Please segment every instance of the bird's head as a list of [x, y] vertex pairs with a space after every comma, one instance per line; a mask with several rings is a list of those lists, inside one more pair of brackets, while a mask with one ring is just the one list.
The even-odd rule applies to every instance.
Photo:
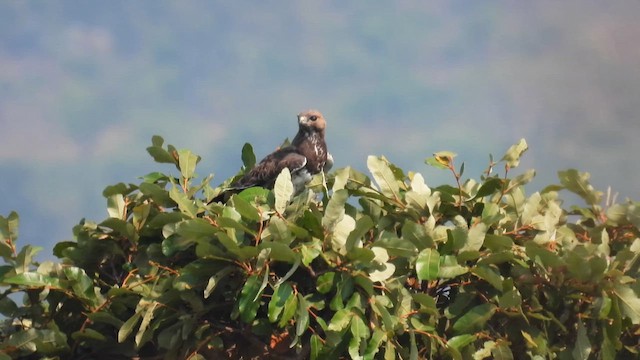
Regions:
[[300, 127], [308, 128], [308, 129], [316, 131], [323, 134], [326, 127], [326, 122], [323, 116], [319, 111], [315, 110], [307, 110], [298, 114], [298, 122]]

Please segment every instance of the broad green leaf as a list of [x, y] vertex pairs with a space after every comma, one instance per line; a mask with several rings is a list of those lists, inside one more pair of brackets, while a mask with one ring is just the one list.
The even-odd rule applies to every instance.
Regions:
[[466, 273], [469, 271], [468, 267], [464, 266], [458, 264], [456, 257], [451, 255], [445, 255], [440, 257], [440, 265], [438, 274], [440, 278], [445, 279], [454, 278], [458, 276]]
[[209, 239], [214, 237], [219, 231], [211, 224], [207, 221], [201, 218], [197, 218], [184, 221], [179, 224], [176, 230], [177, 234], [184, 238], [195, 242], [202, 239]]
[[323, 342], [320, 337], [316, 334], [313, 334], [310, 339], [310, 359], [312, 360], [316, 360], [320, 359], [320, 357], [323, 347]]
[[288, 246], [284, 244], [279, 242], [269, 241], [264, 241], [258, 245], [258, 249], [270, 249], [269, 258], [279, 261], [285, 262], [290, 264], [295, 262], [300, 256], [295, 252]]
[[408, 240], [415, 246], [417, 250], [421, 250], [435, 246], [433, 240], [426, 232], [425, 226], [410, 220], [407, 220], [402, 227], [402, 233], [403, 239]]
[[348, 249], [346, 248], [348, 236], [353, 232], [356, 227], [356, 223], [354, 219], [350, 216], [345, 214], [336, 224], [331, 235], [331, 249], [343, 255], [347, 255]]
[[503, 280], [501, 276], [490, 267], [481, 265], [471, 269], [471, 272], [480, 278], [486, 281], [495, 288], [499, 291], [502, 291], [502, 282]]
[[511, 250], [513, 244], [513, 240], [506, 236], [497, 235], [493, 234], [485, 234], [484, 245], [493, 252], [497, 252], [503, 250]]
[[528, 146], [525, 139], [521, 139], [518, 143], [513, 145], [507, 150], [505, 154], [501, 160], [505, 162], [509, 168], [514, 168], [519, 165], [520, 159], [524, 152], [527, 152]]
[[218, 271], [212, 276], [209, 279], [206, 287], [205, 287], [203, 296], [206, 300], [211, 295], [216, 288], [220, 281], [233, 272], [238, 269], [234, 266], [228, 266]]
[[398, 321], [397, 317], [395, 317], [395, 321], [387, 308], [379, 301], [375, 301], [373, 304], [373, 309], [376, 314], [382, 319], [383, 330], [387, 333], [391, 334], [395, 331], [396, 325], [400, 325]]
[[489, 303], [485, 303], [474, 307], [456, 321], [453, 325], [452, 329], [457, 334], [461, 334], [474, 332], [483, 329], [486, 323], [493, 315], [498, 308], [494, 305]]
[[306, 330], [309, 324], [309, 317], [308, 304], [306, 300], [302, 295], [303, 294], [297, 293], [298, 301], [298, 309], [296, 317], [296, 336], [302, 336]]
[[345, 205], [349, 195], [347, 189], [343, 189], [334, 192], [329, 200], [325, 210], [324, 215], [322, 219], [322, 223], [323, 227], [329, 231], [333, 231], [337, 223], [344, 217], [345, 211]]
[[107, 198], [107, 210], [110, 217], [125, 220], [126, 208], [125, 202], [124, 198], [122, 194], [117, 194], [111, 196]]
[[18, 237], [19, 219], [19, 215], [13, 210], [6, 218], [1, 216], [0, 217], [0, 233], [1, 241], [6, 245], [12, 244], [14, 247], [16, 241]]
[[434, 249], [428, 248], [424, 248], [418, 255], [416, 261], [416, 271], [419, 281], [427, 280], [429, 281], [438, 279], [440, 267], [440, 257], [438, 251]]
[[395, 270], [395, 265], [389, 262], [389, 255], [387, 250], [380, 247], [375, 246], [371, 248], [375, 256], [373, 261], [379, 264], [384, 265], [384, 269], [380, 270], [375, 270], [370, 272], [369, 277], [372, 282], [380, 282], [386, 280], [394, 274]]
[[178, 151], [178, 163], [181, 174], [184, 179], [191, 179], [194, 175], [196, 164], [200, 161], [200, 157], [194, 154], [190, 150], [182, 149]]
[[245, 218], [254, 222], [258, 222], [262, 220], [260, 215], [257, 209], [252, 204], [241, 197], [234, 195], [230, 201], [236, 210]]
[[74, 332], [71, 334], [71, 338], [76, 341], [79, 341], [87, 339], [88, 340], [94, 340], [102, 342], [107, 340], [107, 337], [105, 336], [99, 332], [90, 328], [84, 328], [84, 329]]
[[162, 138], [158, 136], [154, 136], [152, 139], [152, 146], [146, 148], [147, 151], [153, 158], [156, 162], [161, 163], [169, 163], [176, 164], [176, 160], [174, 156], [169, 151], [165, 150], [162, 146], [164, 142]]
[[504, 180], [500, 178], [496, 177], [491, 177], [486, 180], [480, 187], [475, 195], [476, 198], [482, 198], [487, 196], [492, 195], [502, 189], [503, 183], [504, 185]]
[[341, 309], [336, 312], [332, 318], [327, 328], [332, 331], [340, 331], [348, 327], [351, 321], [354, 316], [353, 316], [352, 312], [346, 309]]
[[334, 183], [332, 189], [334, 192], [345, 188], [349, 180], [349, 176], [351, 171], [350, 167], [346, 167], [346, 168], [339, 169], [334, 172]]
[[348, 235], [346, 242], [345, 247], [347, 251], [351, 251], [354, 247], [363, 237], [363, 236], [373, 228], [374, 224], [373, 220], [369, 216], [365, 215], [356, 221], [354, 229]]
[[34, 257], [44, 248], [38, 246], [25, 245], [16, 256], [14, 271], [19, 274], [25, 272], [29, 272], [32, 265], [33, 265]]
[[585, 172], [581, 173], [574, 169], [568, 169], [567, 171], [558, 171], [558, 176], [562, 185], [568, 190], [576, 194], [586, 201], [587, 204], [592, 205], [596, 205], [601, 202], [602, 192], [595, 190], [589, 181], [590, 174]]
[[464, 245], [460, 250], [460, 252], [467, 251], [478, 251], [482, 246], [484, 242], [485, 236], [488, 228], [486, 224], [481, 222], [474, 225], [469, 229], [466, 241]]
[[242, 289], [237, 303], [239, 315], [241, 320], [246, 323], [250, 323], [255, 317], [260, 304], [261, 286], [261, 280], [257, 273], [248, 277]]
[[334, 286], [335, 272], [326, 272], [318, 277], [316, 285], [316, 289], [317, 289], [319, 293], [324, 294], [328, 293], [333, 287]]
[[468, 345], [472, 343], [476, 340], [476, 336], [474, 335], [469, 334], [466, 334], [462, 335], [454, 336], [447, 341], [447, 346], [448, 346], [457, 350], [461, 350]]
[[288, 168], [284, 168], [281, 172], [276, 179], [274, 187], [275, 201], [275, 210], [280, 214], [284, 214], [286, 208], [291, 198], [294, 193], [294, 189], [293, 184], [291, 178], [291, 174]]
[[512, 179], [509, 184], [509, 187], [513, 188], [527, 184], [534, 178], [536, 174], [535, 170], [531, 169], [530, 169]]
[[126, 340], [141, 319], [142, 315], [141, 310], [129, 318], [122, 326], [118, 332], [118, 342], [122, 343]]
[[372, 174], [382, 193], [388, 198], [399, 199], [399, 186], [387, 160], [382, 157], [370, 156], [367, 159], [367, 165], [369, 170]]
[[426, 164], [442, 169], [447, 169], [451, 168], [453, 159], [458, 155], [450, 151], [441, 151], [433, 154], [433, 157], [427, 158], [425, 161]]
[[189, 216], [189, 217], [194, 218], [197, 216], [198, 210], [197, 206], [195, 204], [194, 200], [191, 199], [176, 186], [173, 186], [169, 193], [170, 198], [175, 202], [182, 213]]
[[298, 297], [293, 295], [288, 297], [288, 298], [285, 302], [284, 307], [281, 318], [278, 324], [279, 327], [284, 328], [288, 323], [292, 319], [296, 313], [298, 308]]
[[153, 301], [145, 307], [144, 314], [141, 321], [138, 332], [136, 333], [135, 340], [136, 346], [140, 347], [150, 339], [151, 335], [149, 332], [153, 330], [149, 327], [154, 317], [154, 313], [159, 303], [155, 301]]
[[386, 249], [390, 256], [398, 256], [408, 258], [413, 257], [417, 252], [416, 247], [409, 241], [405, 239], [398, 238], [396, 234], [390, 232], [386, 232], [381, 235], [379, 240], [374, 243], [375, 246], [380, 247]]
[[256, 158], [252, 145], [249, 143], [245, 143], [242, 149], [241, 158], [245, 169], [251, 169], [255, 166], [256, 162]]
[[514, 356], [510, 348], [506, 343], [502, 342], [498, 343], [497, 343], [495, 347], [491, 350], [491, 355], [493, 360], [513, 360]]
[[268, 306], [268, 317], [269, 321], [273, 323], [277, 321], [284, 308], [285, 304], [289, 297], [293, 296], [293, 290], [289, 282], [284, 282], [275, 289], [271, 299]]
[[513, 289], [504, 293], [503, 295], [499, 297], [498, 302], [500, 307], [504, 309], [513, 308], [520, 308], [522, 301], [522, 297], [517, 289]]
[[103, 323], [111, 325], [115, 328], [119, 329], [123, 326], [124, 322], [120, 319], [114, 316], [111, 312], [107, 311], [100, 311], [87, 314], [87, 318], [89, 318], [92, 322], [97, 323]]
[[352, 316], [350, 330], [354, 337], [366, 339], [370, 337], [370, 332], [369, 328], [364, 321], [360, 315], [353, 313], [352, 312]]
[[614, 292], [618, 297], [620, 301], [621, 309], [622, 314], [629, 318], [634, 325], [640, 324], [640, 299], [636, 293], [629, 286], [621, 285], [617, 285], [614, 290]]
[[60, 283], [59, 279], [54, 277], [48, 276], [33, 272], [24, 272], [8, 278], [2, 279], [3, 283], [8, 284], [19, 285], [31, 287], [45, 287], [60, 288]]
[[574, 347], [572, 353], [573, 359], [588, 359], [591, 352], [591, 344], [587, 335], [587, 332], [582, 320], [578, 318], [577, 325], [577, 335]]

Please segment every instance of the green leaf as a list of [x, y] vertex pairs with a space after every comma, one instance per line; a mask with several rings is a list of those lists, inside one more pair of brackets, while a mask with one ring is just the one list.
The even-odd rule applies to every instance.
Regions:
[[59, 279], [54, 277], [43, 275], [38, 273], [30, 272], [24, 272], [8, 278], [2, 279], [3, 283], [8, 284], [19, 285], [31, 287], [45, 287], [60, 288], [60, 283]]
[[284, 214], [286, 208], [291, 198], [294, 193], [294, 189], [293, 184], [291, 180], [291, 174], [288, 168], [284, 168], [281, 172], [276, 179], [274, 187], [275, 201], [275, 210], [280, 214]]
[[492, 195], [502, 189], [504, 181], [503, 179], [496, 177], [491, 177], [486, 180], [480, 187], [475, 195], [475, 198], [482, 198], [487, 196]]
[[194, 175], [196, 164], [200, 161], [200, 157], [194, 154], [190, 150], [182, 149], [178, 151], [178, 164], [181, 174], [184, 179], [191, 179]]
[[275, 323], [278, 319], [284, 308], [286, 302], [293, 294], [293, 290], [289, 282], [284, 282], [275, 288], [274, 292], [268, 306], [268, 318], [270, 322]]
[[169, 193], [170, 198], [178, 205], [178, 207], [183, 214], [187, 215], [192, 218], [197, 217], [198, 209], [195, 204], [194, 200], [191, 199], [176, 186], [173, 186]]
[[204, 290], [204, 298], [207, 299], [213, 292], [216, 288], [220, 281], [233, 272], [238, 269], [234, 266], [228, 266], [218, 271], [212, 276], [209, 279], [207, 285]]
[[322, 220], [322, 226], [329, 231], [333, 231], [337, 223], [344, 217], [345, 209], [345, 204], [349, 196], [348, 191], [349, 190], [343, 189], [334, 192], [328, 202]]
[[255, 166], [256, 162], [256, 158], [252, 145], [249, 143], [245, 143], [242, 149], [241, 157], [244, 167], [244, 168], [248, 170], [253, 168]]
[[416, 261], [416, 270], [417, 276], [420, 281], [429, 280], [429, 281], [438, 279], [440, 267], [440, 257], [438, 251], [434, 249], [428, 248], [424, 248], [418, 255]]
[[403, 238], [410, 241], [418, 250], [422, 250], [428, 248], [435, 246], [433, 240], [426, 232], [425, 226], [422, 225], [410, 220], [407, 220], [402, 227], [402, 234]]
[[144, 314], [137, 333], [136, 332], [135, 341], [137, 347], [140, 347], [150, 339], [152, 335], [153, 329], [149, 326], [154, 317], [154, 313], [159, 303], [155, 301], [151, 301], [144, 309]]
[[340, 331], [348, 327], [351, 321], [354, 317], [351, 311], [345, 309], [341, 309], [336, 312], [332, 318], [327, 328], [332, 331]]
[[502, 291], [502, 282], [503, 280], [501, 276], [488, 266], [484, 266], [480, 265], [471, 269], [471, 272], [480, 278], [486, 281], [495, 288], [499, 291]]
[[585, 172], [583, 173], [579, 172], [575, 169], [569, 169], [565, 171], [559, 171], [558, 174], [561, 184], [568, 190], [578, 195], [590, 205], [596, 205], [601, 202], [602, 192], [595, 190], [589, 182], [590, 174]]
[[289, 296], [284, 305], [284, 309], [280, 320], [278, 324], [279, 327], [284, 328], [293, 317], [296, 313], [298, 308], [298, 296]]
[[238, 311], [240, 315], [240, 318], [243, 322], [248, 323], [252, 322], [256, 315], [260, 305], [261, 285], [260, 277], [256, 274], [255, 274], [248, 277], [241, 291], [238, 301]]
[[577, 322], [577, 335], [574, 347], [572, 353], [573, 359], [588, 359], [591, 352], [591, 344], [587, 335], [587, 332], [582, 320], [579, 319]]
[[319, 276], [317, 280], [316, 287], [319, 293], [324, 294], [328, 293], [333, 287], [334, 286], [335, 272], [328, 272]]
[[296, 317], [296, 336], [302, 336], [306, 330], [309, 324], [309, 312], [308, 308], [309, 306], [303, 295], [299, 293], [297, 294], [298, 300], [298, 309]]
[[368, 327], [364, 321], [361, 316], [355, 313], [352, 313], [352, 316], [350, 330], [354, 337], [358, 338], [367, 339], [370, 335], [370, 331]]
[[125, 220], [126, 207], [124, 198], [122, 194], [115, 194], [107, 198], [107, 210], [110, 217]]
[[313, 334], [310, 339], [310, 359], [312, 360], [316, 360], [320, 359], [320, 356], [322, 352], [323, 347], [323, 343], [321, 339], [317, 334]]
[[629, 318], [634, 325], [640, 324], [640, 299], [630, 286], [618, 285], [614, 288], [614, 292], [620, 300], [622, 314]]
[[288, 245], [279, 242], [269, 241], [264, 241], [257, 247], [260, 249], [270, 249], [270, 253], [269, 257], [272, 259], [288, 263], [293, 263], [297, 260], [299, 255], [292, 250]]
[[262, 220], [260, 215], [257, 209], [250, 203], [241, 197], [235, 195], [231, 197], [230, 202], [238, 212], [245, 218], [254, 222], [258, 222]]
[[129, 318], [122, 326], [118, 332], [118, 342], [122, 343], [126, 340], [141, 319], [142, 315], [141, 310]]
[[347, 251], [351, 251], [354, 247], [357, 242], [362, 239], [363, 236], [373, 228], [374, 224], [373, 220], [369, 216], [365, 215], [356, 221], [354, 229], [349, 234], [346, 240], [345, 247]]
[[509, 168], [514, 168], [519, 165], [520, 159], [524, 152], [527, 152], [528, 146], [525, 139], [521, 139], [518, 143], [513, 145], [507, 150], [505, 154], [501, 160], [505, 162]]
[[469, 229], [466, 241], [464, 245], [460, 250], [460, 252], [467, 251], [478, 251], [482, 247], [486, 233], [488, 228], [487, 225], [481, 222], [474, 225]]
[[447, 341], [447, 346], [448, 346], [455, 349], [459, 351], [463, 349], [465, 347], [472, 343], [476, 340], [476, 335], [466, 334], [462, 335], [454, 336]]
[[159, 163], [166, 163], [177, 164], [176, 160], [169, 151], [162, 148], [162, 146], [158, 146], [154, 145], [146, 148], [147, 152], [151, 155], [154, 160]]
[[489, 303], [485, 303], [474, 307], [456, 321], [453, 326], [453, 331], [457, 334], [471, 333], [483, 329], [486, 323], [493, 315], [497, 309], [495, 305]]
[[441, 151], [433, 154], [433, 157], [427, 158], [425, 161], [425, 163], [431, 166], [442, 169], [447, 169], [451, 168], [453, 159], [458, 155], [450, 151]]
[[71, 338], [76, 341], [89, 340], [94, 340], [102, 342], [107, 340], [107, 337], [103, 335], [99, 332], [90, 328], [84, 328], [84, 329], [74, 332], [71, 334]]
[[513, 246], [513, 240], [506, 236], [497, 235], [493, 234], [486, 234], [484, 241], [484, 246], [491, 250], [493, 252], [498, 252], [504, 250], [511, 250]]
[[382, 157], [368, 156], [367, 161], [367, 165], [369, 170], [372, 174], [382, 193], [388, 198], [399, 199], [399, 186], [392, 171], [388, 161]]

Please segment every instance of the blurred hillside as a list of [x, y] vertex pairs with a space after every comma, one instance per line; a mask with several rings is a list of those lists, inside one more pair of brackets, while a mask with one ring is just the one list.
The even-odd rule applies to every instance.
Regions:
[[596, 2], [546, 0], [533, 2], [399, 1], [391, 5], [384, 2], [294, 1], [274, 2], [168, 1], [4, 1], [0, 7], [0, 214], [15, 210], [22, 216], [21, 242], [44, 245], [46, 257], [54, 243], [71, 237], [71, 227], [83, 217], [101, 221], [106, 215], [102, 188], [116, 182], [127, 182], [158, 168], [144, 151], [154, 133], [175, 145], [193, 150], [204, 158], [198, 169], [202, 176], [215, 172], [215, 184], [238, 171], [242, 144], [252, 142], [259, 158], [296, 132], [295, 113], [310, 107], [322, 109], [329, 122], [328, 141], [338, 167], [351, 165], [364, 170], [367, 154], [383, 154], [403, 168], [422, 172], [430, 185], [453, 181], [446, 173], [424, 166], [423, 159], [438, 150], [454, 150], [466, 164], [466, 176], [477, 177], [487, 163], [489, 152], [499, 157], [508, 146], [525, 136], [531, 147], [521, 167], [537, 169], [538, 177], [530, 190], [556, 181], [556, 170], [572, 167], [592, 173], [594, 184], [603, 189], [610, 185], [624, 197], [640, 198], [640, 191], [634, 180], [640, 178], [640, 167], [635, 157], [640, 151], [640, 46], [640, 3], [632, 1]]

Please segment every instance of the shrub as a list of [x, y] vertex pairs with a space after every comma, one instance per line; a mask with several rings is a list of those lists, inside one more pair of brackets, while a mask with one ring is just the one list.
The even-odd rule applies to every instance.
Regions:
[[[0, 311], [4, 316], [1, 331], [0, 359], [21, 358], [128, 359], [283, 358], [318, 359], [519, 358], [542, 359], [619, 359], [639, 356], [640, 310], [638, 271], [640, 264], [640, 203], [614, 204], [589, 184], [589, 175], [575, 170], [560, 171], [560, 183], [526, 196], [523, 186], [535, 176], [532, 170], [510, 177], [527, 147], [524, 140], [511, 147], [499, 162], [492, 161], [480, 179], [462, 181], [464, 166], [454, 167], [454, 153], [440, 151], [426, 162], [451, 172], [456, 185], [428, 186], [420, 173], [405, 172], [382, 157], [370, 156], [366, 162], [373, 178], [348, 167], [314, 179], [306, 192], [293, 197], [289, 172], [281, 173], [272, 191], [254, 187], [232, 196], [226, 204], [209, 203], [230, 181], [213, 189], [210, 176], [198, 182], [195, 169], [200, 158], [187, 150], [179, 150], [155, 136], [148, 151], [157, 162], [176, 165], [178, 176], [157, 172], [142, 177], [140, 184], [117, 184], [104, 189], [109, 217], [100, 223], [83, 219], [73, 230], [75, 241], [57, 243], [53, 252], [62, 262], [34, 263], [33, 256], [41, 249], [27, 245], [17, 250], [18, 216], [14, 213], [0, 219], [0, 252], [5, 264], [0, 267]], [[579, 196], [586, 205], [564, 208], [558, 192], [567, 190]], [[244, 146], [242, 159], [249, 168], [256, 161], [250, 146]]]

